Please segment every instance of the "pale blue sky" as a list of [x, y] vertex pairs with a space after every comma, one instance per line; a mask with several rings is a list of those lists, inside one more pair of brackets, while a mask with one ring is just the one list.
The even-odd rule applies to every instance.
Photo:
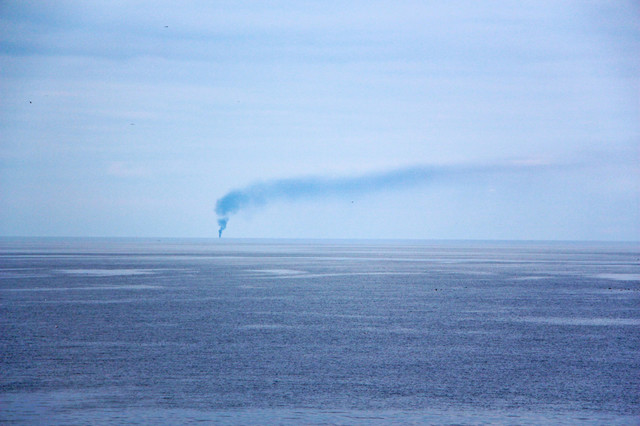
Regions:
[[640, 240], [640, 7], [634, 1], [323, 1], [225, 2], [109, 1], [0, 1], [0, 235], [51, 236], [136, 236], [217, 237], [216, 201], [230, 191], [273, 180], [311, 176], [344, 179], [413, 167], [485, 167], [489, 165], [524, 165], [523, 172], [474, 175], [449, 173], [446, 178], [339, 196], [317, 194], [299, 199], [280, 198], [238, 211], [230, 219], [224, 237]]

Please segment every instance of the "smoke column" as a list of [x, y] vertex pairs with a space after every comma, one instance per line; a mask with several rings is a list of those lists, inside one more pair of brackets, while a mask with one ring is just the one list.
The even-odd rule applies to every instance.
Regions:
[[224, 217], [218, 219], [219, 231], [219, 238], [221, 238], [222, 232], [226, 229], [227, 221], [228, 223], [228, 218]]
[[499, 173], [517, 173], [546, 166], [537, 164], [517, 163], [462, 166], [419, 166], [351, 177], [326, 178], [320, 177], [310, 177], [282, 179], [256, 183], [239, 189], [233, 190], [217, 200], [216, 207], [216, 212], [218, 216], [219, 238], [226, 227], [230, 216], [244, 209], [261, 206], [273, 201], [282, 200], [294, 200], [327, 196], [343, 196], [358, 195], [396, 188], [402, 188], [425, 183], [441, 178], [474, 177]]

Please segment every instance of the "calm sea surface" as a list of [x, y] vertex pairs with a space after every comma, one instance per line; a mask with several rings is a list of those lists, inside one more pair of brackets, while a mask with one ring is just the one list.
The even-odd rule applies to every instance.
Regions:
[[287, 424], [486, 423], [529, 424], [555, 423], [640, 424], [640, 247], [631, 244], [567, 243], [390, 242], [227, 240], [0, 239], [0, 422], [68, 424], [105, 423], [183, 423], [201, 421], [232, 424], [273, 423]]

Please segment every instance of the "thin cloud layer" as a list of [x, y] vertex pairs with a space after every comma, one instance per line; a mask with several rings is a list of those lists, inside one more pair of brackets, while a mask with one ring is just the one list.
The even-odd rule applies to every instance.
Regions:
[[[233, 237], [335, 237], [637, 239], [640, 235], [638, 144], [640, 132], [638, 94], [639, 9], [632, 1], [594, 2], [583, 0], [504, 0], [491, 6], [472, 0], [442, 2], [338, 0], [303, 2], [291, 0], [231, 2], [156, 2], [62, 0], [54, 2], [0, 1], [0, 235], [212, 237], [232, 217]], [[471, 182], [471, 172], [430, 166], [404, 175], [397, 167], [414, 164], [487, 164], [502, 158], [572, 158], [589, 152], [599, 153], [591, 164], [559, 180], [516, 178], [497, 179], [485, 188], [455, 187], [413, 188], [456, 176]], [[348, 213], [337, 197], [378, 192], [388, 202], [349, 204]], [[211, 199], [231, 188], [239, 190], [224, 200], [219, 226], [212, 226]], [[275, 200], [310, 200], [276, 212], [269, 208]], [[264, 206], [258, 219], [247, 222], [233, 214]], [[307, 175], [317, 178], [276, 180], [281, 177]], [[368, 170], [390, 170], [379, 174], [361, 175]], [[262, 182], [245, 188], [238, 182]]]

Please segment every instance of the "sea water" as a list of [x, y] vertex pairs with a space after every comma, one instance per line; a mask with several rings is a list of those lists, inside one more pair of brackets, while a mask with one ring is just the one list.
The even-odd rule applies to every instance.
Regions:
[[640, 416], [640, 249], [637, 244], [390, 241], [1, 239], [0, 248], [0, 422], [67, 424], [184, 423], [199, 421], [234, 424], [271, 423], [283, 424], [490, 423], [523, 424], [550, 423], [638, 424]]

